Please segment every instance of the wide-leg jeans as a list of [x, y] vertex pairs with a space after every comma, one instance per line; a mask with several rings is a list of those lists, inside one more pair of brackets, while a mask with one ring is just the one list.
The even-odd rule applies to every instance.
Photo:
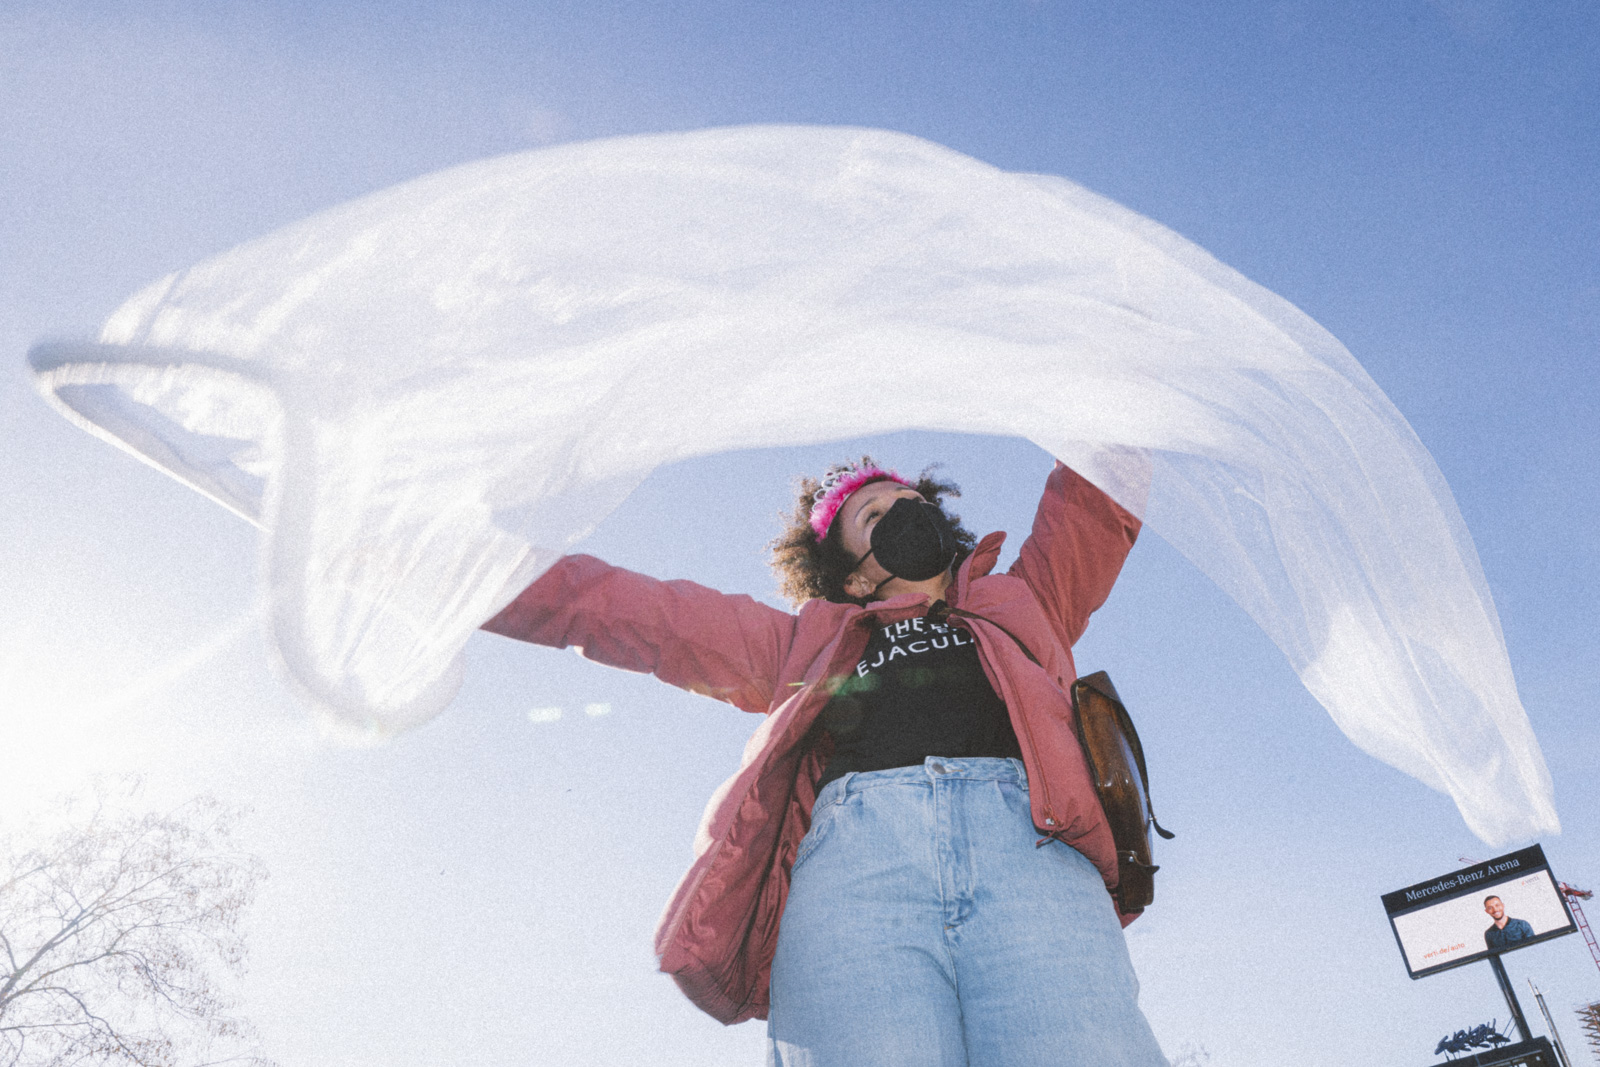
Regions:
[[929, 757], [923, 765], [847, 775], [828, 784], [816, 802], [811, 828], [798, 848], [772, 970], [767, 1063], [777, 1067], [1168, 1067], [1137, 1002], [1138, 987], [1116, 912], [1096, 868], [1076, 850], [1053, 840], [1037, 848], [1023, 764], [1013, 759]]

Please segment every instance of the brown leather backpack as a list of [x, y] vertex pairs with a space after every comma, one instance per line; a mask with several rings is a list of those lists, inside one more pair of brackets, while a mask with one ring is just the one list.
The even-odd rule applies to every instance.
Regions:
[[1114, 838], [1118, 858], [1119, 882], [1116, 892], [1119, 908], [1125, 914], [1138, 914], [1153, 901], [1154, 892], [1153, 875], [1159, 868], [1152, 862], [1151, 827], [1166, 840], [1175, 836], [1157, 824], [1151, 805], [1144, 756], [1136, 730], [1106, 672], [1098, 672], [1077, 680], [1072, 687], [1078, 736], [1086, 758], [1092, 780]]

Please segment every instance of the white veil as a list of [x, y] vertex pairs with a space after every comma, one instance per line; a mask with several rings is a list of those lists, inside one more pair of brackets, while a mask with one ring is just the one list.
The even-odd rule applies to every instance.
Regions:
[[[725, 449], [815, 442], [913, 428], [1024, 436], [1085, 474], [1186, 555], [1260, 623], [1345, 733], [1362, 749], [1453, 797], [1472, 831], [1494, 845], [1557, 828], [1548, 773], [1518, 697], [1486, 580], [1446, 483], [1407, 423], [1340, 343], [1302, 313], [1159, 225], [1062, 179], [1008, 173], [906, 134], [846, 128], [756, 127], [605, 140], [461, 165], [337, 207], [155, 283], [114, 313], [97, 343], [38, 345], [31, 355], [41, 388], [65, 414], [265, 527], [274, 639], [291, 677], [318, 702], [354, 723], [396, 730], [435, 714], [456, 691], [459, 652], [472, 631], [588, 532], [657, 465]], [[839, 403], [833, 387], [868, 361], [900, 390], [893, 417]]]

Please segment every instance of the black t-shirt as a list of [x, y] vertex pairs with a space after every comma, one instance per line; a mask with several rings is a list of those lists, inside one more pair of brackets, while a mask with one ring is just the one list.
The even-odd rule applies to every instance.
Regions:
[[875, 628], [856, 669], [820, 712], [820, 724], [833, 738], [835, 747], [817, 789], [846, 773], [919, 765], [928, 757], [1022, 757], [1006, 708], [983, 672], [972, 634], [956, 625], [917, 617]]

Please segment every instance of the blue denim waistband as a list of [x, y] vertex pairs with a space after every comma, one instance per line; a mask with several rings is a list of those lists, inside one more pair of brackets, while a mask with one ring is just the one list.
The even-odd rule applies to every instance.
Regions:
[[940, 779], [1014, 782], [1026, 788], [1027, 776], [1023, 762], [1014, 758], [986, 757], [952, 758], [931, 756], [925, 759], [923, 764], [865, 772], [850, 772], [829, 783], [817, 798], [817, 804], [831, 802], [853, 793], [884, 786], [905, 785], [930, 787]]

